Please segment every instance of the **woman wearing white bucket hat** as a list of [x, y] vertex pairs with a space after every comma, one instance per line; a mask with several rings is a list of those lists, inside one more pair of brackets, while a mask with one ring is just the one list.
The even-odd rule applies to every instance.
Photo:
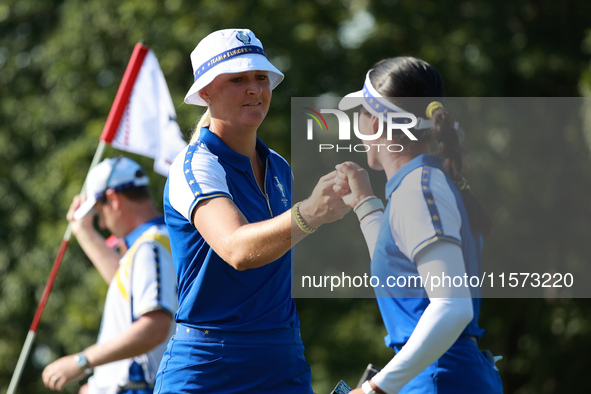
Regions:
[[310, 369], [304, 358], [299, 329], [299, 320], [291, 294], [291, 247], [321, 225], [341, 218], [349, 209], [333, 191], [334, 172], [320, 179], [310, 198], [291, 207], [292, 172], [286, 161], [257, 138], [257, 130], [268, 112], [272, 89], [282, 81], [284, 75], [268, 61], [260, 41], [248, 29], [227, 29], [214, 32], [203, 39], [191, 54], [195, 81], [184, 99], [186, 103], [209, 107], [197, 127], [190, 144], [172, 164], [164, 194], [165, 216], [170, 235], [179, 291], [179, 309], [176, 314], [177, 329], [162, 360], [154, 393], [262, 393], [303, 394], [312, 392]]
[[[401, 133], [391, 135], [404, 149], [395, 153], [383, 149], [367, 151], [367, 162], [372, 169], [385, 172], [387, 205], [385, 209], [381, 201], [373, 194], [366, 171], [355, 163], [346, 162], [337, 166], [338, 172], [335, 189], [356, 212], [371, 255], [371, 272], [384, 284], [392, 278], [425, 278], [418, 284], [405, 286], [402, 281], [396, 281], [397, 287], [374, 288], [387, 332], [385, 343], [397, 353], [380, 372], [351, 393], [457, 394], [461, 393], [502, 394], [502, 383], [490, 351], [480, 352], [477, 342], [485, 332], [478, 325], [482, 290], [457, 283], [456, 278], [472, 278], [482, 274], [481, 256], [482, 238], [490, 231], [491, 220], [462, 177], [462, 158], [459, 137], [452, 117], [442, 104], [444, 93], [441, 75], [428, 63], [412, 57], [396, 57], [380, 61], [367, 73], [363, 89], [345, 96], [338, 105], [341, 110], [360, 108], [359, 129], [365, 139], [375, 144], [391, 142], [381, 132], [388, 114], [395, 113], [404, 118], [417, 120], [412, 132], [414, 139]], [[440, 148], [436, 155], [428, 154], [432, 141]]]

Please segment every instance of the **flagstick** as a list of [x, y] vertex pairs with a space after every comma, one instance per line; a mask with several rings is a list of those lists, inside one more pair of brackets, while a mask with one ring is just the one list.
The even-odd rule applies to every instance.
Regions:
[[[8, 389], [7, 394], [13, 394], [20, 380], [24, 366], [29, 355], [33, 343], [36, 336], [36, 331], [45, 307], [47, 301], [67, 247], [72, 233], [70, 224], [69, 223], [63, 237], [62, 242], [51, 271], [33, 320], [20, 355]], [[105, 141], [100, 141], [89, 170], [93, 168], [101, 159], [105, 149], [106, 145]], [[82, 191], [85, 189], [83, 185]]]
[[[130, 96], [134, 84], [146, 54], [150, 48], [138, 42], [135, 47], [125, 72], [101, 135], [99, 144], [95, 153], [89, 170], [99, 163], [103, 156], [106, 145], [112, 141], [118, 129], [121, 118]], [[71, 227], [69, 223], [63, 237], [61, 245], [55, 260], [32, 323], [28, 333], [9, 386], [7, 394], [14, 394], [19, 382], [27, 359], [36, 335], [36, 331], [46, 303], [48, 299], [63, 257], [67, 248], [71, 235]], [[84, 184], [86, 184], [86, 178]]]
[[[7, 394], [13, 394], [20, 380], [24, 366], [28, 357], [36, 335], [37, 328], [44, 310], [45, 305], [47, 301], [69, 242], [72, 233], [70, 224], [69, 223], [62, 239], [62, 242], [51, 271], [33, 320], [20, 355], [8, 389]], [[101, 140], [93, 158], [89, 171], [101, 160], [106, 146], [106, 142]], [[85, 190], [83, 185], [82, 191]]]
[[8, 389], [7, 394], [13, 394], [20, 380], [24, 366], [29, 354], [36, 335], [36, 330], [46, 302], [47, 300], [62, 259], [68, 244], [71, 232], [70, 225], [68, 225], [57, 256], [55, 261], [49, 278], [45, 288], [31, 327], [28, 332], [25, 342], [20, 355]]

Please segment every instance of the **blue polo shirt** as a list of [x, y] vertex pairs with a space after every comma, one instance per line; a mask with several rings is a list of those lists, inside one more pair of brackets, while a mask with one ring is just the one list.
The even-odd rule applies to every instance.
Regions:
[[[467, 276], [481, 276], [482, 266], [481, 261], [482, 237], [472, 235], [469, 219], [461, 194], [445, 170], [442, 157], [431, 155], [420, 155], [404, 165], [386, 184], [386, 194], [388, 201], [383, 217], [371, 264], [372, 275], [378, 276], [381, 283], [386, 283], [388, 276], [418, 277], [419, 273], [414, 262], [415, 256], [425, 247], [435, 242], [449, 242], [461, 245]], [[378, 304], [388, 333], [385, 339], [386, 345], [393, 348], [398, 348], [406, 343], [430, 301], [423, 286], [408, 285], [403, 287], [375, 287]], [[479, 338], [485, 331], [477, 326], [482, 296], [478, 288], [472, 294], [474, 317], [462, 334]]]
[[164, 193], [164, 205], [165, 219], [169, 232], [178, 285], [179, 307], [175, 317], [177, 323], [204, 330], [241, 331], [254, 331], [299, 327], [299, 321], [291, 293], [291, 250], [275, 261], [259, 268], [238, 271], [223, 260], [205, 241], [191, 221], [193, 211], [199, 202], [209, 198], [225, 197], [230, 198], [250, 223], [266, 220], [281, 214], [291, 208], [291, 195], [292, 173], [288, 163], [279, 155], [257, 140], [256, 148], [266, 168], [263, 191], [257, 184], [249, 158], [234, 151], [207, 128], [202, 128], [198, 140], [179, 154], [171, 166]]

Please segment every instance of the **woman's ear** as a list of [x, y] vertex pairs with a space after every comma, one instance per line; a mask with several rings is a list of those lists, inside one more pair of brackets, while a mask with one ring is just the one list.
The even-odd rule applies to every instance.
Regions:
[[202, 88], [198, 93], [201, 99], [207, 102], [207, 98], [208, 100], [210, 97], [209, 93], [206, 88]]
[[[371, 115], [371, 119], [370, 124], [375, 135], [378, 131], [380, 126], [380, 120], [377, 116]], [[396, 131], [392, 133], [392, 142], [396, 143], [400, 143], [404, 136], [401, 132], [397, 131]], [[380, 138], [387, 138], [388, 134], [386, 129], [386, 125], [385, 124], [383, 125], [384, 129], [382, 131], [382, 137]]]
[[370, 123], [374, 134], [378, 132], [380, 124], [380, 119], [375, 116], [372, 113]]

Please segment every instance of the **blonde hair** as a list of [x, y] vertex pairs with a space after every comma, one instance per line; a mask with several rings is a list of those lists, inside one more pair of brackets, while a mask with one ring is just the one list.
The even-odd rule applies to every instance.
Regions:
[[206, 127], [210, 126], [211, 122], [211, 116], [210, 112], [209, 107], [207, 109], [202, 115], [199, 119], [192, 134], [190, 143], [191, 143], [195, 142], [198, 138], [200, 134], [200, 130], [202, 127]]

